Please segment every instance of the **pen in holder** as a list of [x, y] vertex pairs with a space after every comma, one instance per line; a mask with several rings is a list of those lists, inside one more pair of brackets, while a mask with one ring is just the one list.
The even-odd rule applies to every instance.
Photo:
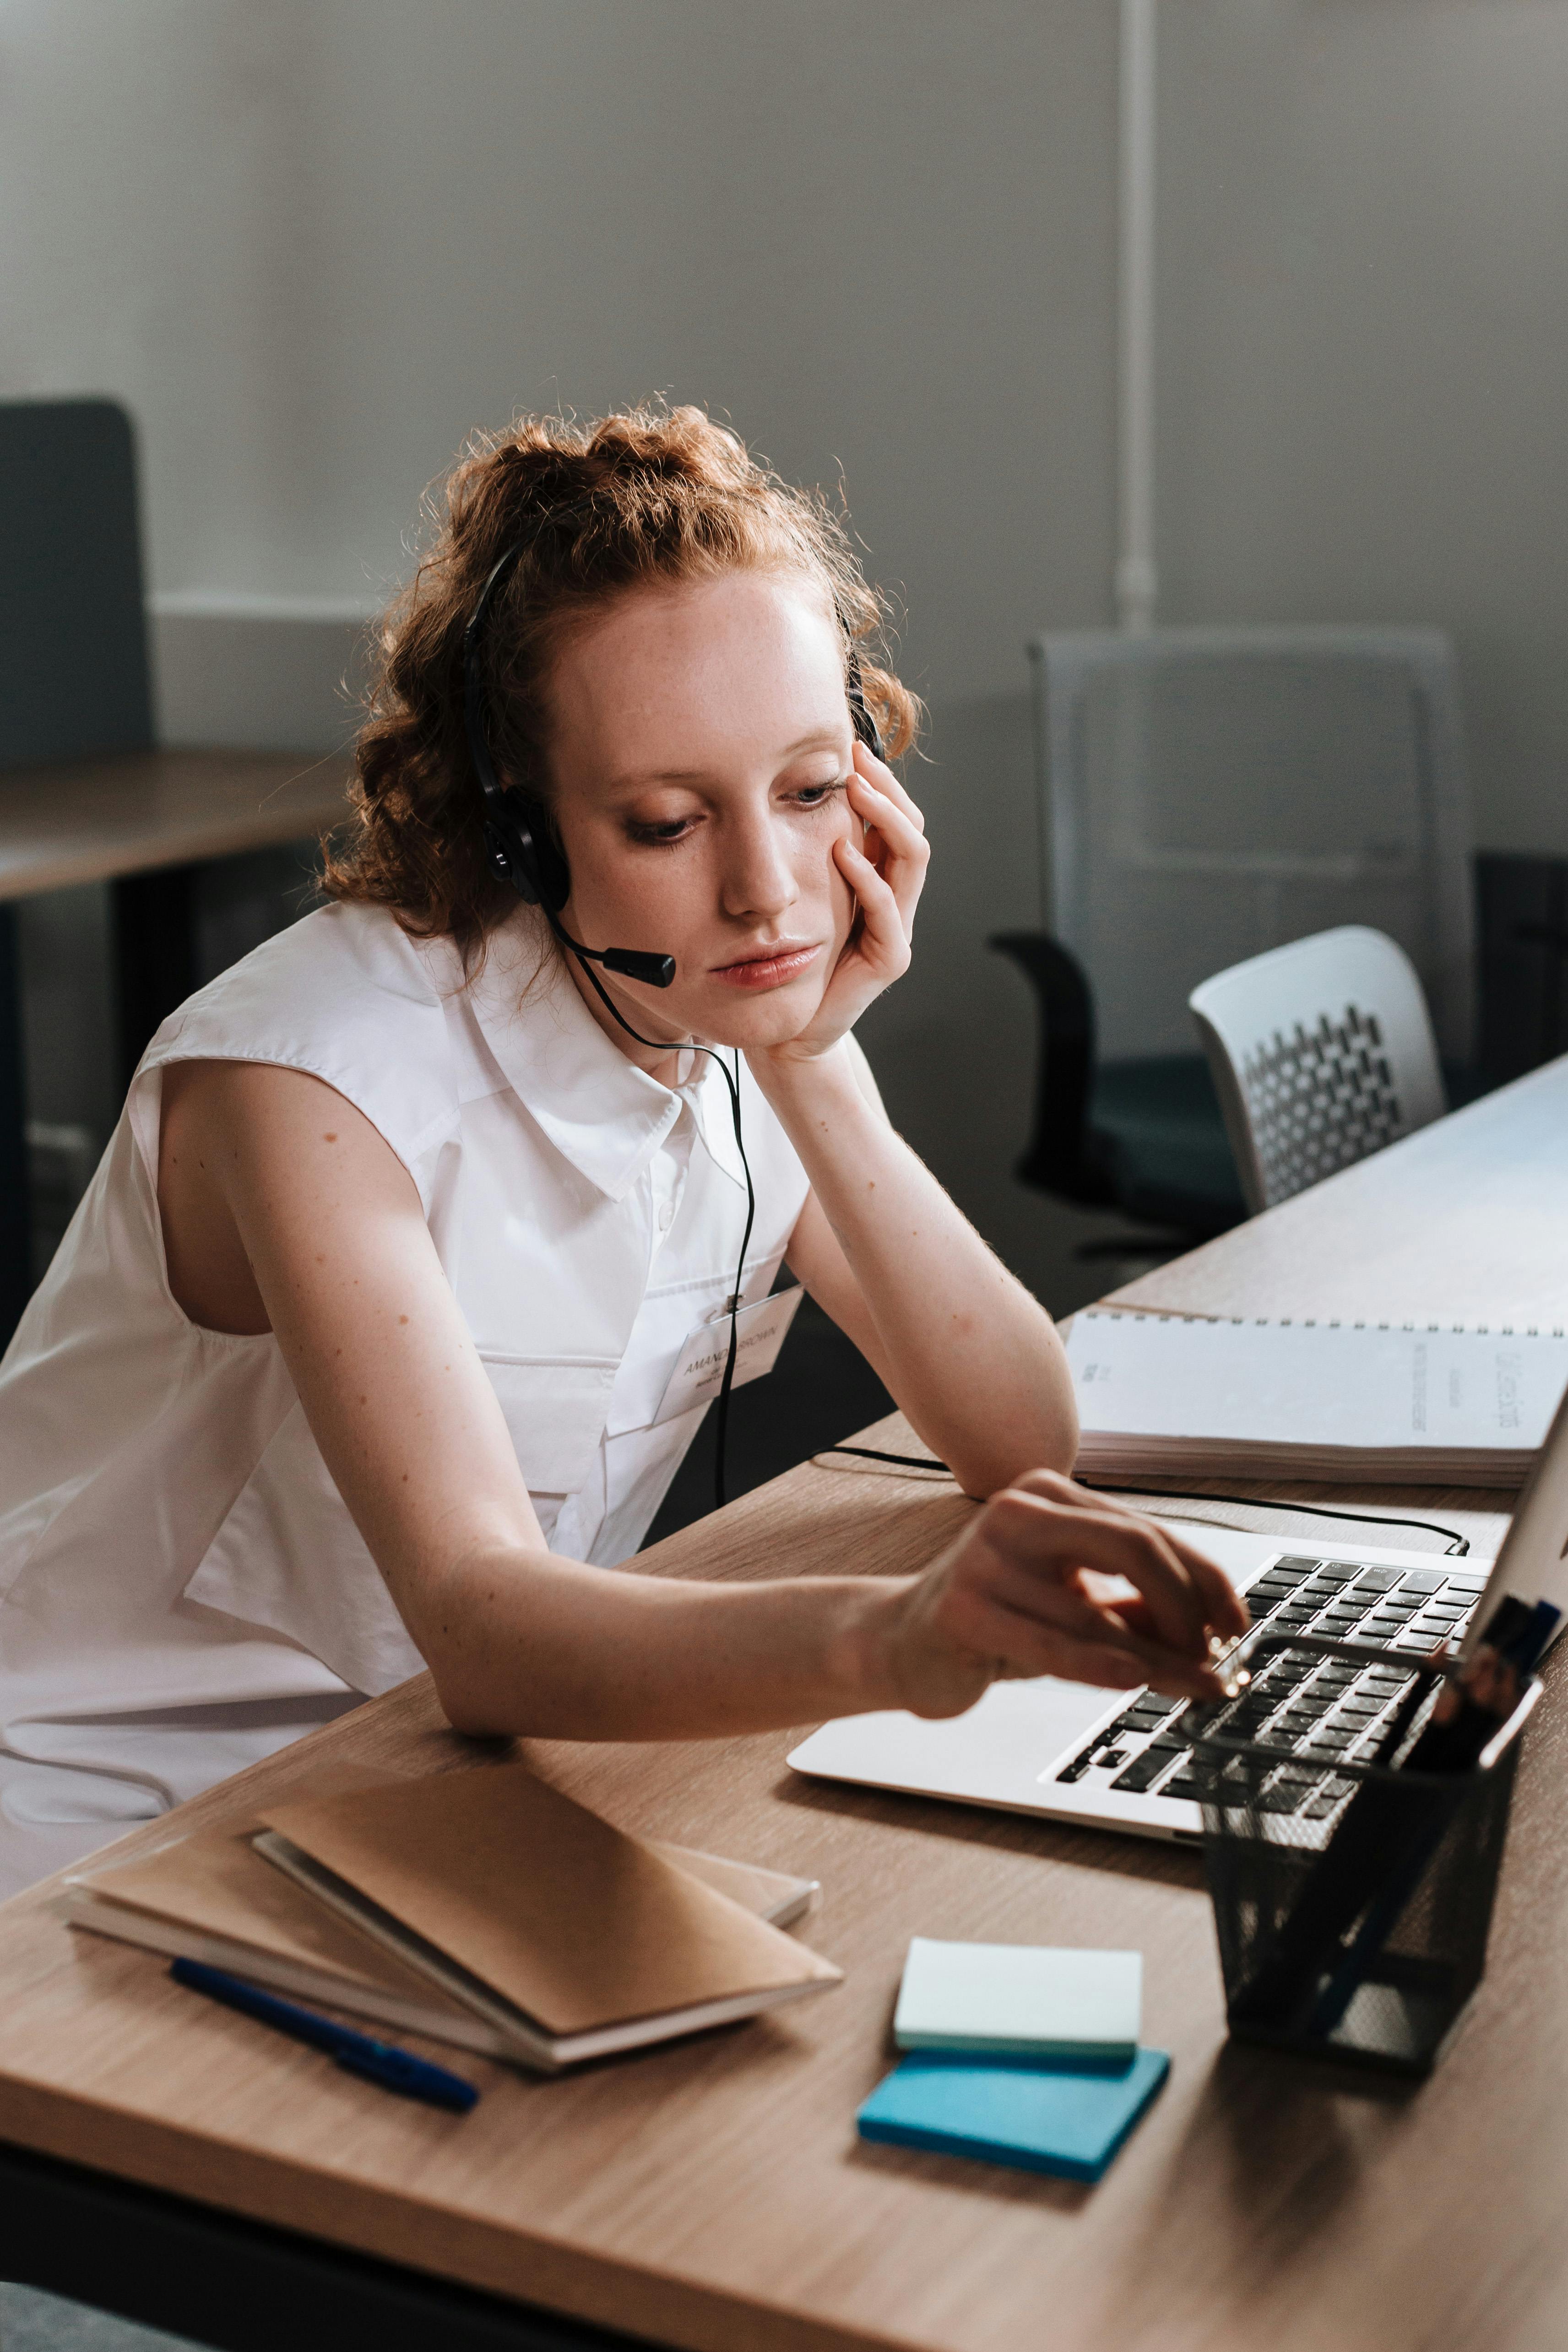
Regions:
[[[1534, 1678], [1522, 1680], [1512, 1709], [1455, 1769], [1452, 1736], [1432, 1722], [1435, 1703], [1453, 1667], [1367, 1644], [1261, 1632], [1241, 1643], [1231, 1663], [1251, 1675], [1227, 1705], [1189, 1711], [1181, 1727], [1190, 1742], [1232, 2036], [1405, 2074], [1427, 2074], [1481, 1978], [1522, 1728], [1541, 1693]], [[1286, 1706], [1310, 1697], [1317, 1680], [1337, 1690], [1345, 1666], [1371, 1671], [1372, 1696], [1384, 1712], [1360, 1743], [1367, 1752], [1357, 1759], [1301, 1744], [1298, 1727], [1270, 1727]], [[1420, 1769], [1435, 1754], [1450, 1769]]]

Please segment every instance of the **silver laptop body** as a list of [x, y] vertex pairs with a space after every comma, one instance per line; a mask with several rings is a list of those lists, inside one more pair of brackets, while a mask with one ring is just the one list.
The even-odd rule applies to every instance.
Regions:
[[[1182, 1705], [1146, 1691], [1112, 1691], [1047, 1679], [995, 1684], [964, 1716], [931, 1722], [903, 1712], [867, 1714], [827, 1723], [790, 1753], [789, 1765], [804, 1774], [1178, 1840], [1202, 1835], [1185, 1745], [1173, 1727]], [[1294, 1541], [1203, 1528], [1192, 1535], [1247, 1597], [1255, 1623], [1367, 1643], [1413, 1658], [1427, 1655], [1439, 1639], [1471, 1646], [1503, 1595], [1568, 1610], [1568, 1400], [1560, 1408], [1495, 1562], [1344, 1542]], [[1353, 1760], [1369, 1751], [1406, 1676], [1386, 1665], [1322, 1672], [1300, 1700], [1300, 1752], [1315, 1768], [1301, 1776], [1303, 1811], [1338, 1801], [1331, 1776], [1338, 1756]]]

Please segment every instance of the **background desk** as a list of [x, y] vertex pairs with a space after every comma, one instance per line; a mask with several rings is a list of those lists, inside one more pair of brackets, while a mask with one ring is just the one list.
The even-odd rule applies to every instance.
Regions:
[[121, 1076], [125, 1082], [162, 1019], [196, 986], [191, 882], [201, 863], [316, 834], [345, 813], [346, 768], [342, 761], [245, 751], [177, 750], [0, 772], [0, 1346], [4, 1345], [32, 1287], [25, 1125], [26, 1110], [14, 902], [39, 892], [101, 880], [113, 884]]
[[[1226, 2352], [1556, 2347], [1568, 2290], [1562, 2182], [1568, 2166], [1568, 1721], [1552, 1691], [1526, 1747], [1487, 1984], [1452, 2053], [1431, 2084], [1408, 2094], [1226, 2043], [1208, 1904], [1193, 1851], [795, 1779], [783, 1762], [796, 1733], [668, 1748], [527, 1745], [537, 1769], [625, 1825], [822, 1877], [826, 1895], [810, 1937], [848, 1970], [845, 1988], [791, 2015], [545, 2084], [477, 2066], [486, 2099], [462, 2122], [401, 2105], [173, 1987], [152, 1958], [66, 1932], [45, 1885], [0, 1910], [0, 2136], [13, 2146], [188, 2200], [145, 2210], [182, 2217], [199, 2251], [202, 2206], [363, 2256], [699, 2352], [811, 2352], [900, 2345], [941, 2352]], [[1171, 2084], [1104, 2182], [1094, 2189], [856, 2143], [854, 2108], [891, 2062], [888, 2025], [905, 1946], [911, 1933], [1138, 1946], [1148, 1955], [1146, 2038], [1174, 2054]], [[1568, 1221], [1559, 1213], [1568, 1126], [1568, 1064], [1560, 1064], [1326, 1185], [1310, 1202], [1325, 1277], [1355, 1262], [1360, 1312], [1400, 1317], [1450, 1313], [1484, 1276], [1511, 1300], [1568, 1296]], [[805, 1466], [660, 1546], [648, 1568], [728, 1579], [912, 1568], [945, 1544], [973, 1508], [938, 1478], [827, 1463]], [[237, 1818], [330, 1757], [419, 1773], [472, 1761], [418, 1680], [196, 1801], [190, 1824]], [[1186, 1305], [1223, 1311], [1300, 1310], [1304, 1204], [1291, 1204], [1158, 1277]], [[263, 2344], [237, 2293], [165, 2265], [162, 2303], [94, 2272], [91, 2241], [51, 2272], [40, 2235], [6, 2258], [32, 2277], [241, 2347]], [[1494, 1498], [1405, 1488], [1385, 1500], [1464, 1523], [1489, 1549], [1502, 1530]], [[101, 2193], [16, 2155], [9, 2175], [37, 2232], [72, 2194]], [[433, 2344], [545, 2343], [547, 2336], [464, 2333], [505, 2317], [459, 2296]], [[1462, 1177], [1512, 1208], [1502, 1237], [1450, 1218], [1450, 1187]], [[336, 2305], [321, 2336], [295, 2311], [292, 2342], [343, 2341]], [[395, 2271], [337, 2273], [383, 2294]]]

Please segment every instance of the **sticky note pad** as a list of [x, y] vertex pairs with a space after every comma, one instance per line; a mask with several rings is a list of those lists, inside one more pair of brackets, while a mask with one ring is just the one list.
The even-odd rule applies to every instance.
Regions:
[[910, 1942], [894, 2020], [894, 2038], [900, 2048], [1036, 2056], [1047, 2062], [1068, 2059], [1097, 2064], [1125, 2065], [1137, 2052], [1142, 2019], [1142, 1958], [1138, 1952], [952, 1942], [914, 1937]]
[[862, 2138], [1091, 2181], [1100, 2178], [1167, 2076], [1170, 2061], [1163, 2052], [1142, 2050], [1121, 2072], [1049, 2067], [1009, 2060], [976, 2061], [923, 2053], [903, 2061], [860, 2107], [857, 2122]]

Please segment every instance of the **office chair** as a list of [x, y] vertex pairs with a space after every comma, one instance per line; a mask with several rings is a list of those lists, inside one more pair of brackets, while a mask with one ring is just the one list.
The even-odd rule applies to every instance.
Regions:
[[1031, 1138], [1015, 1170], [1021, 1181], [1058, 1199], [1084, 1207], [1113, 1207], [1162, 1231], [1159, 1234], [1081, 1244], [1079, 1255], [1164, 1255], [1232, 1227], [1247, 1214], [1209, 1067], [1200, 1055], [1137, 1057], [1097, 1066], [1093, 996], [1080, 965], [1055, 940], [1041, 933], [1005, 933], [987, 943], [1017, 963], [1036, 990], [1041, 1018], [1040, 1051]]
[[1340, 921], [1376, 926], [1405, 948], [1422, 976], [1446, 1054], [1458, 1065], [1469, 1060], [1473, 959], [1468, 832], [1454, 666], [1447, 639], [1429, 629], [1181, 628], [1047, 635], [1030, 646], [1042, 857], [1049, 933], [1010, 933], [990, 943], [1019, 962], [1035, 986], [1040, 1016], [1034, 1135], [1018, 1173], [1068, 1200], [1108, 1202], [1175, 1229], [1180, 1242], [1217, 1232], [1247, 1213], [1217, 1097], [1185, 1022], [1187, 996], [1214, 970]]
[[1434, 1032], [1418, 975], [1402, 950], [1385, 935], [1364, 927], [1347, 925], [1272, 950], [1214, 976], [1194, 991], [1188, 1002], [1206, 1052], [1250, 1213], [1273, 1206], [1443, 1116], [1448, 1106]]

